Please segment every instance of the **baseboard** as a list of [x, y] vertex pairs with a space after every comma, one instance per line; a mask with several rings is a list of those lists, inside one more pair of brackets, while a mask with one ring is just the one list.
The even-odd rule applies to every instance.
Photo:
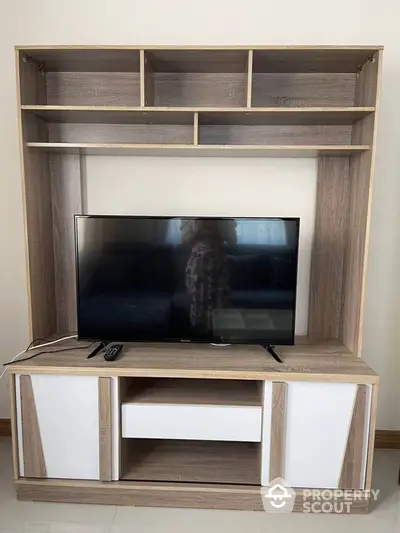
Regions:
[[[375, 449], [400, 449], [400, 431], [390, 430], [377, 430], [375, 436]], [[10, 419], [0, 419], [0, 437], [11, 437], [11, 423]]]
[[11, 437], [11, 423], [10, 419], [0, 419], [0, 437]]
[[400, 431], [384, 430], [377, 430], [375, 438], [375, 449], [400, 449]]

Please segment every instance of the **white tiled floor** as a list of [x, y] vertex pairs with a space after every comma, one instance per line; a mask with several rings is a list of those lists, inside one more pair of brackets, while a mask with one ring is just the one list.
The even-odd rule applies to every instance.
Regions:
[[400, 487], [396, 484], [400, 463], [400, 452], [392, 451], [380, 451], [376, 453], [373, 486], [381, 489], [381, 495], [372, 513], [365, 516], [346, 516], [291, 514], [273, 515], [261, 512], [225, 511], [127, 507], [23, 502], [18, 502], [15, 498], [12, 481], [11, 444], [10, 439], [0, 439], [0, 533], [127, 533], [202, 533], [278, 533], [282, 532], [311, 533], [400, 533]]

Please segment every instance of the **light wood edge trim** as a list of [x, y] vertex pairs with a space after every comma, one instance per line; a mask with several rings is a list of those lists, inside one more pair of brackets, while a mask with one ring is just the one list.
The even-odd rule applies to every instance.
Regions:
[[197, 146], [199, 142], [199, 114], [200, 113], [196, 112], [194, 114], [194, 145]]
[[252, 104], [252, 90], [253, 68], [253, 50], [249, 50], [248, 54], [247, 69], [247, 85], [246, 104], [246, 108], [250, 108]]
[[283, 382], [272, 382], [271, 430], [270, 451], [270, 466], [269, 475], [270, 481], [276, 478], [282, 478], [284, 471], [284, 451], [285, 423], [286, 405], [287, 383]]
[[[366, 420], [367, 396], [367, 385], [356, 385], [352, 411], [341, 469], [337, 487], [345, 489], [359, 489], [361, 484], [362, 457], [364, 452], [364, 431]], [[349, 465], [351, 463], [350, 472]]]
[[112, 438], [111, 415], [111, 379], [107, 377], [100, 377], [98, 381], [99, 407], [99, 477], [100, 481], [112, 481]]
[[144, 49], [140, 49], [140, 106], [141, 108], [145, 107], [145, 53]]
[[375, 61], [378, 61], [377, 78], [377, 85], [375, 105], [374, 125], [372, 142], [371, 147], [370, 177], [369, 184], [369, 193], [367, 213], [366, 228], [363, 263], [362, 284], [360, 307], [360, 312], [361, 314], [358, 329], [358, 334], [356, 352], [357, 357], [361, 357], [363, 332], [366, 285], [367, 266], [369, 247], [370, 234], [371, 216], [372, 197], [375, 171], [378, 122], [380, 102], [382, 71], [382, 59], [383, 53], [381, 49], [375, 55]]
[[177, 46], [171, 45], [153, 45], [148, 45], [24, 45], [15, 45], [15, 50], [112, 50], [138, 50], [142, 49], [147, 50], [204, 50], [210, 51], [235, 50], [247, 50], [251, 49], [256, 50], [275, 51], [284, 50], [290, 51], [305, 50], [335, 50], [339, 51], [346, 50], [352, 51], [353, 50], [372, 50], [377, 51], [385, 49], [383, 45], [358, 45], [353, 46], [339, 45], [269, 45], [214, 45], [205, 46], [199, 45], [181, 45]]
[[23, 137], [22, 118], [21, 103], [20, 66], [20, 51], [16, 48], [15, 56], [16, 66], [16, 85], [17, 107], [17, 115], [20, 161], [20, 180], [22, 196], [23, 208], [24, 242], [25, 240], [25, 260], [26, 286], [28, 305], [28, 317], [29, 341], [33, 341], [33, 327], [32, 304], [31, 281], [30, 269], [29, 250], [27, 219], [27, 201], [25, 183], [25, 169], [24, 160], [25, 142]]
[[365, 489], [367, 490], [371, 489], [372, 481], [372, 474], [374, 453], [376, 430], [375, 432], [377, 414], [378, 398], [378, 385], [372, 385], [371, 390], [371, 400], [370, 421], [368, 439], [367, 457], [366, 466]]
[[18, 442], [17, 417], [16, 393], [16, 389], [15, 382], [16, 378], [15, 374], [9, 374], [9, 382], [10, 404], [10, 417], [11, 431], [12, 445], [13, 467], [14, 478], [16, 481], [19, 477], [20, 467], [19, 463]]
[[[177, 112], [186, 113], [195, 112], [210, 113], [214, 112], [221, 113], [260, 113], [283, 114], [287, 113], [292, 114], [304, 114], [320, 112], [334, 114], [339, 112], [344, 113], [352, 113], [356, 112], [373, 114], [375, 111], [375, 107], [367, 106], [345, 107], [254, 107], [250, 108], [244, 107], [202, 107], [146, 106], [146, 112]], [[27, 111], [97, 111], [120, 112], [141, 112], [144, 110], [139, 106], [92, 106], [88, 105], [76, 106], [54, 105], [21, 105], [21, 109]]]
[[27, 477], [37, 477], [42, 478], [46, 477], [46, 469], [36, 408], [31, 378], [29, 375], [20, 375], [21, 416], [22, 434], [24, 454], [24, 475]]
[[303, 373], [290, 373], [282, 375], [282, 372], [266, 372], [258, 371], [244, 372], [222, 371], [192, 370], [150, 369], [115, 368], [115, 369], [65, 367], [42, 367], [11, 365], [17, 367], [9, 370], [10, 373], [17, 374], [21, 373], [63, 375], [91, 375], [99, 377], [133, 377], [178, 378], [221, 379], [256, 380], [280, 380], [284, 377], [286, 382], [293, 381], [337, 383], [368, 384], [376, 384], [380, 381], [378, 375], [356, 375], [311, 373], [307, 374]]
[[286, 151], [323, 151], [325, 156], [333, 154], [337, 151], [344, 152], [340, 155], [345, 156], [347, 151], [351, 155], [355, 153], [369, 151], [370, 145], [232, 145], [200, 145], [196, 146], [189, 144], [140, 144], [118, 143], [83, 143], [27, 142], [26, 146], [34, 148], [108, 148], [124, 148], [128, 149], [137, 148], [150, 150], [155, 148], [160, 149], [177, 149], [218, 150], [223, 149], [224, 151], [233, 150], [237, 150], [244, 151], [248, 150], [285, 152]]

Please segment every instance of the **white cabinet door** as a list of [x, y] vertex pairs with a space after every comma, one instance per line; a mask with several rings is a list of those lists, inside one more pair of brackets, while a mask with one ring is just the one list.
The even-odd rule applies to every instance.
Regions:
[[[341, 383], [289, 382], [286, 387], [283, 422], [282, 455], [282, 477], [291, 487], [322, 488], [338, 488], [340, 484], [355, 404], [357, 389], [357, 384]], [[272, 389], [274, 385], [270, 382], [264, 382], [263, 442], [263, 454], [261, 479], [264, 486], [271, 482], [269, 466], [271, 437], [277, 429], [272, 427], [271, 421]], [[366, 458], [367, 453], [370, 401], [370, 387], [364, 387], [367, 391], [365, 409], [365, 426], [360, 428], [361, 434], [356, 444], [364, 449], [357, 452], [362, 455], [362, 463], [359, 489], [364, 487]]]
[[[27, 456], [24, 452], [24, 443], [29, 442], [29, 430], [26, 426], [31, 425], [35, 439], [41, 447], [41, 456], [44, 463], [45, 477], [50, 478], [83, 479], [94, 480], [99, 479], [99, 403], [98, 378], [93, 376], [46, 375], [33, 374], [29, 376], [16, 376], [16, 394], [20, 475], [25, 476], [24, 467]], [[29, 398], [23, 400], [24, 405], [21, 405], [21, 383], [26, 383], [23, 378], [30, 378], [28, 382], [30, 393]], [[23, 436], [22, 418], [24, 418], [24, 432]], [[25, 408], [27, 415], [22, 412]]]

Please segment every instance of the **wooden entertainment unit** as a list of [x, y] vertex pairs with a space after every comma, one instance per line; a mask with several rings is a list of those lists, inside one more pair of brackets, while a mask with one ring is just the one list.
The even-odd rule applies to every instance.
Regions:
[[[241, 509], [263, 509], [261, 488], [280, 477], [296, 490], [295, 510], [301, 511], [310, 494], [301, 489], [347, 489], [353, 498], [351, 513], [367, 512], [371, 482], [378, 381], [376, 374], [360, 359], [365, 278], [382, 47], [54, 47], [18, 47], [16, 51], [19, 112], [26, 233], [31, 339], [52, 337], [76, 329], [75, 271], [72, 215], [85, 212], [85, 158], [87, 154], [318, 157], [317, 206], [311, 273], [308, 336], [296, 340], [295, 346], [276, 348], [284, 364], [274, 361], [261, 346], [218, 347], [184, 344], [129, 344], [116, 362], [106, 363], [101, 356], [86, 360], [89, 348], [42, 356], [10, 366], [15, 485], [18, 499], [112, 504]], [[77, 340], [67, 340], [53, 349], [79, 347]]]

